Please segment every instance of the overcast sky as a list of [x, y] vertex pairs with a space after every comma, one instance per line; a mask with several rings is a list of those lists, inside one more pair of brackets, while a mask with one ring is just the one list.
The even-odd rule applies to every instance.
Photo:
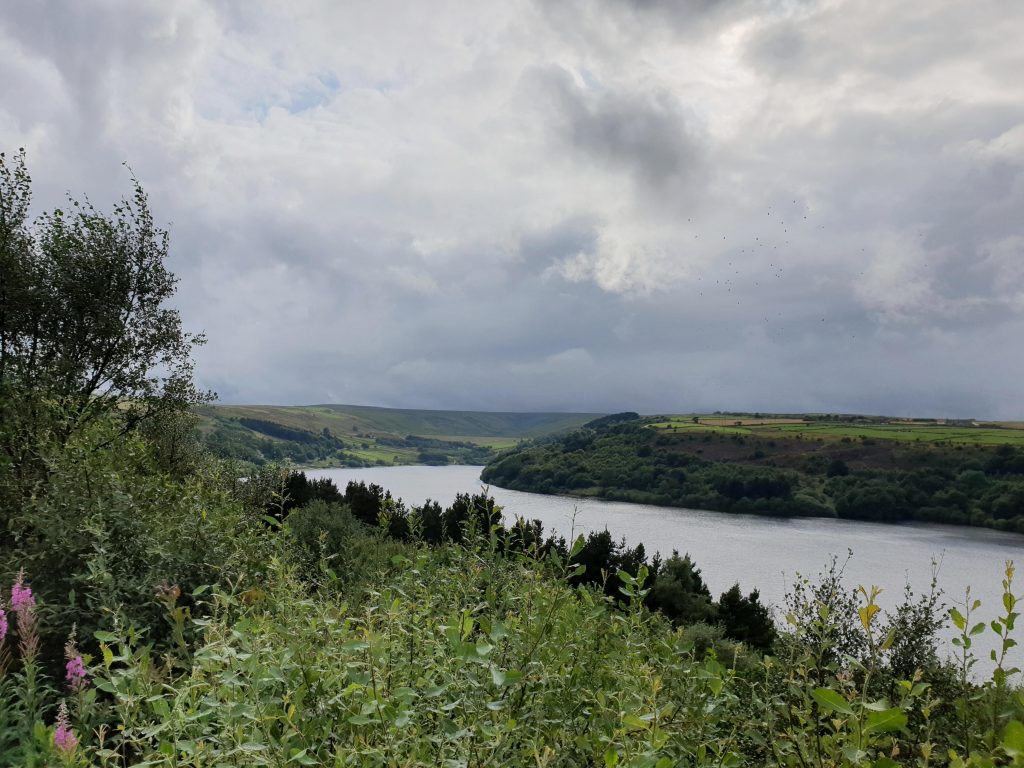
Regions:
[[210, 338], [197, 357], [199, 379], [227, 402], [298, 404], [333, 402], [412, 407], [656, 412], [702, 410], [832, 411], [993, 418], [1024, 418], [1024, 4], [1002, 0], [479, 0], [456, 2], [97, 2], [9, 2], [0, 16], [0, 149], [27, 148], [39, 209], [57, 204], [66, 190], [87, 194], [104, 209], [130, 188], [126, 160], [150, 194], [156, 218], [168, 224], [184, 322]]

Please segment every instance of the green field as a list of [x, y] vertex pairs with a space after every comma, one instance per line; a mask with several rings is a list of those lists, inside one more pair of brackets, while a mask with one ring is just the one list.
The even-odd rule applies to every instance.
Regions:
[[1020, 422], [986, 422], [970, 425], [961, 422], [954, 425], [938, 422], [876, 418], [872, 423], [837, 421], [819, 419], [777, 418], [750, 418], [715, 415], [660, 416], [648, 424], [652, 429], [678, 431], [683, 430], [764, 437], [820, 439], [827, 440], [892, 440], [906, 442], [962, 444], [967, 445], [996, 445], [1007, 444], [1024, 446], [1024, 429]]
[[519, 441], [571, 430], [600, 415], [585, 413], [528, 413], [394, 409], [366, 406], [324, 404], [308, 406], [218, 405], [199, 407], [199, 430], [206, 444], [219, 455], [255, 462], [288, 460], [308, 466], [353, 466], [428, 463], [484, 463], [497, 451], [514, 447]]

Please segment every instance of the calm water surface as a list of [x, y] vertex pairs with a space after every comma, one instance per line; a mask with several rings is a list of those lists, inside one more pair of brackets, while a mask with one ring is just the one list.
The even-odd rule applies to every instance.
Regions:
[[[883, 586], [882, 606], [894, 604], [908, 581], [917, 591], [929, 588], [933, 560], [939, 561], [939, 583], [949, 604], [963, 601], [964, 589], [971, 584], [972, 594], [984, 602], [978, 620], [993, 618], [1001, 603], [1001, 581], [1005, 560], [1024, 561], [1024, 536], [982, 529], [932, 524], [895, 525], [813, 518], [784, 519], [535, 494], [490, 487], [490, 491], [507, 515], [541, 520], [546, 529], [566, 535], [608, 528], [616, 538], [625, 537], [631, 545], [642, 542], [650, 555], [659, 550], [665, 557], [674, 550], [692, 554], [714, 596], [739, 582], [745, 593], [756, 586], [765, 602], [779, 607], [796, 573], [814, 576], [825, 567], [833, 553], [845, 559], [848, 550], [854, 551], [845, 571], [848, 585]], [[406, 466], [358, 469], [306, 470], [310, 477], [330, 477], [342, 490], [351, 479], [379, 484], [414, 507], [429, 498], [448, 506], [458, 492], [479, 491], [481, 466]], [[1024, 651], [1018, 649], [1017, 664], [1024, 660]]]

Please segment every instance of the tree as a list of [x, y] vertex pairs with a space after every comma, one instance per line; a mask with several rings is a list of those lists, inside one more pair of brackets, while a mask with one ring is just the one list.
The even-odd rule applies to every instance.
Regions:
[[760, 602], [759, 591], [755, 589], [747, 596], [743, 596], [738, 583], [720, 596], [718, 616], [727, 636], [735, 640], [741, 641], [763, 652], [770, 652], [776, 636], [776, 630], [768, 609]]
[[22, 150], [10, 160], [0, 152], [0, 422], [0, 456], [23, 472], [41, 441], [48, 438], [64, 446], [71, 436], [99, 418], [114, 417], [125, 432], [167, 413], [182, 411], [212, 396], [194, 387], [191, 351], [206, 338], [184, 331], [178, 311], [166, 306], [175, 293], [177, 280], [165, 265], [169, 244], [168, 233], [155, 225], [144, 190], [133, 175], [131, 196], [115, 205], [110, 215], [100, 212], [89, 202], [68, 198], [67, 210], [55, 209], [30, 222], [31, 182]]
[[688, 554], [680, 558], [678, 551], [673, 551], [672, 556], [663, 563], [649, 595], [649, 603], [651, 607], [662, 611], [674, 624], [685, 625], [701, 622], [712, 623], [716, 620], [716, 609], [711, 600], [710, 592], [703, 580], [700, 570]]

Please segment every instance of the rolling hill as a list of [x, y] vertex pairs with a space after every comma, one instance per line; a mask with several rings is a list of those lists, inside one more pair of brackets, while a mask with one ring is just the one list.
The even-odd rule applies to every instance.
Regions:
[[371, 406], [324, 404], [307, 406], [207, 405], [198, 409], [200, 432], [206, 445], [218, 455], [259, 463], [287, 459], [306, 465], [357, 466], [424, 463], [486, 463], [496, 450], [513, 447], [521, 440], [542, 437], [574, 429], [601, 414], [579, 413], [533, 413], [394, 409]]

